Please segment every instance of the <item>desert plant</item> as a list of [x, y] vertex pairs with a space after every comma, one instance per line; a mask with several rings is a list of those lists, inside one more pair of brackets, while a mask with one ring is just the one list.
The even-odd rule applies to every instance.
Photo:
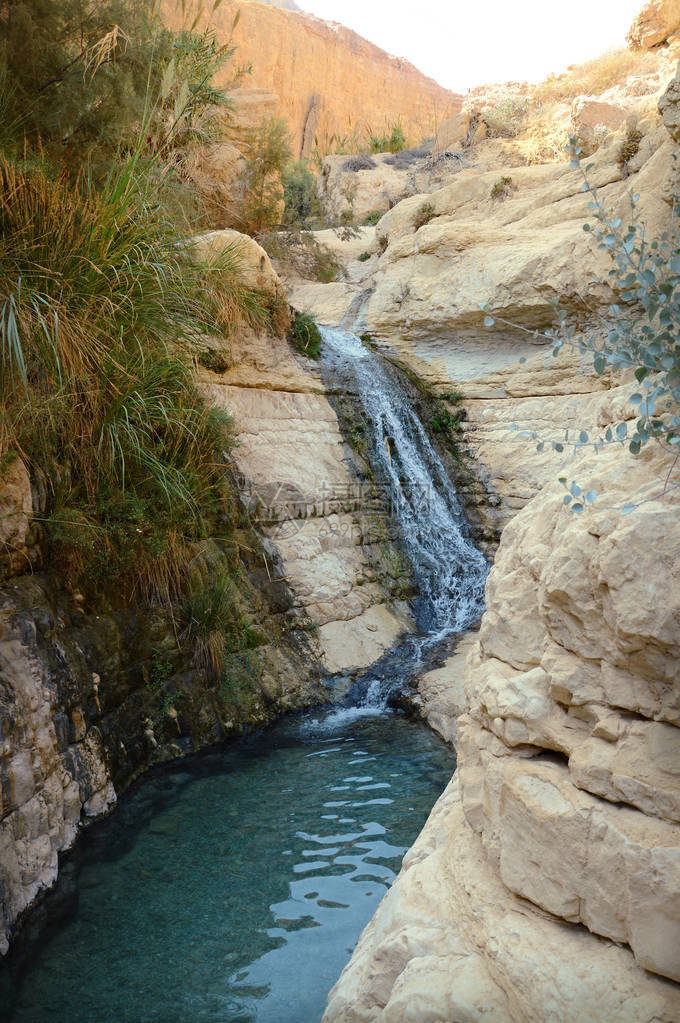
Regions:
[[499, 180], [495, 182], [490, 191], [490, 198], [493, 200], [498, 200], [502, 201], [510, 195], [514, 189], [513, 181], [511, 177], [504, 174]]
[[628, 163], [638, 154], [643, 136], [642, 132], [636, 127], [629, 127], [617, 153], [617, 162], [627, 176], [628, 170]]
[[183, 602], [184, 625], [181, 639], [192, 647], [194, 663], [217, 677], [221, 674], [228, 645], [228, 636], [239, 619], [239, 610], [235, 595], [233, 581], [227, 575], [216, 572], [194, 570], [189, 589]]
[[283, 226], [305, 228], [313, 221], [318, 221], [321, 216], [321, 208], [316, 193], [316, 176], [309, 170], [306, 160], [301, 160], [284, 168], [282, 178], [284, 193], [284, 211], [282, 220]]
[[417, 231], [423, 226], [430, 222], [437, 215], [434, 206], [429, 202], [424, 202], [417, 210], [413, 218], [413, 222], [414, 230]]
[[309, 358], [317, 359], [320, 354], [322, 341], [319, 329], [312, 316], [303, 312], [297, 312], [292, 320], [290, 337], [297, 351]]
[[375, 226], [385, 214], [385, 211], [380, 209], [376, 209], [369, 212], [362, 221], [362, 226]]
[[632, 74], [639, 75], [656, 70], [657, 64], [654, 54], [635, 52], [625, 47], [610, 50], [598, 57], [571, 68], [565, 73], [559, 76], [551, 75], [535, 89], [534, 98], [536, 102], [543, 103], [566, 101], [582, 95], [598, 96], [607, 91], [611, 86], [619, 84]]
[[517, 136], [525, 125], [530, 106], [528, 99], [524, 97], [509, 95], [493, 106], [483, 112], [482, 117], [490, 137], [501, 137], [512, 138]]
[[[187, 341], [239, 311], [248, 318], [255, 314], [254, 296], [239, 280], [231, 294], [229, 312], [218, 290], [204, 287], [215, 268], [201, 267], [188, 247], [178, 245], [174, 229], [161, 212], [158, 191], [139, 156], [131, 156], [100, 191], [72, 185], [64, 175], [52, 180], [41, 168], [29, 170], [0, 162], [0, 434], [5, 449], [15, 449], [47, 482], [49, 501], [47, 529], [55, 557], [69, 558], [69, 549], [86, 578], [88, 561], [96, 560], [99, 572], [126, 581], [120, 592], [142, 586], [150, 596], [178, 589], [186, 544], [203, 531], [202, 517], [211, 510], [223, 487], [219, 453], [231, 444], [227, 419], [201, 402], [193, 382]], [[222, 279], [239, 277], [234, 259], [217, 265]]]
[[361, 171], [374, 169], [378, 166], [373, 159], [367, 154], [362, 154], [351, 157], [342, 164], [342, 171], [355, 173]]
[[260, 236], [260, 241], [270, 256], [279, 262], [281, 270], [298, 274], [305, 278], [327, 283], [337, 280], [342, 276], [343, 270], [330, 247], [320, 243], [312, 232], [304, 231], [292, 227], [284, 230], [267, 232]]
[[358, 261], [363, 262], [367, 261], [371, 258], [371, 254], [367, 251], [364, 251], [357, 257]]
[[287, 123], [281, 118], [263, 118], [258, 127], [249, 134], [246, 164], [243, 177], [245, 193], [243, 202], [242, 225], [248, 233], [254, 234], [278, 225], [281, 219], [284, 194], [282, 182], [282, 173], [291, 160], [290, 141]]
[[406, 149], [406, 137], [400, 122], [398, 121], [389, 126], [385, 134], [380, 135], [369, 131], [369, 145], [371, 153], [379, 153], [388, 152], [394, 154]]

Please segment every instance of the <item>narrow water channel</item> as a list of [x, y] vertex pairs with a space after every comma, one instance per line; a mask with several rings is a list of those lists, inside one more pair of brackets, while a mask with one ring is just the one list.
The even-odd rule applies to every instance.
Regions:
[[404, 853], [416, 837], [455, 766], [453, 755], [427, 728], [388, 712], [375, 714], [366, 709], [333, 711], [285, 722], [260, 735], [179, 764], [144, 782], [125, 797], [114, 815], [84, 833], [76, 860], [67, 866], [53, 899], [63, 915], [22, 976], [17, 957], [10, 961], [0, 993], [0, 1019], [18, 1023], [319, 1023], [328, 993], [349, 958], [360, 933], [398, 871]]

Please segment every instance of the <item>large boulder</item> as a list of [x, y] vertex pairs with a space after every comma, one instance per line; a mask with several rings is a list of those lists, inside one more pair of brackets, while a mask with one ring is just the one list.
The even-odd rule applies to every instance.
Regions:
[[413, 194], [412, 169], [399, 154], [366, 154], [357, 156], [329, 156], [324, 159], [318, 182], [318, 195], [330, 220], [341, 221], [345, 216], [360, 224], [368, 214], [378, 211], [385, 212], [406, 196]]
[[680, 29], [680, 0], [648, 0], [636, 16], [627, 35], [627, 40], [630, 46], [636, 49], [649, 50], [664, 43]]

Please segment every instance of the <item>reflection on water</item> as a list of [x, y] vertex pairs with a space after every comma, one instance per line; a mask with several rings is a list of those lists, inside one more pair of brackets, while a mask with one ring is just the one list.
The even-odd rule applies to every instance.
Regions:
[[92, 829], [84, 839], [83, 857], [67, 915], [19, 982], [16, 959], [4, 976], [0, 1004], [10, 1005], [8, 1020], [19, 1023], [318, 1023], [329, 991], [349, 957], [359, 935], [398, 870], [406, 848], [412, 843], [454, 767], [453, 755], [425, 728], [396, 716], [346, 711], [290, 722], [224, 750], [180, 764], [163, 775], [149, 779], [127, 797], [111, 819]]

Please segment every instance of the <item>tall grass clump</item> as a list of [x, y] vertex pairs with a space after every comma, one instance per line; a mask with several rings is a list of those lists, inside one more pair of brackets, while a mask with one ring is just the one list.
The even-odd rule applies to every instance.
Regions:
[[552, 75], [536, 87], [533, 99], [539, 103], [559, 102], [569, 101], [580, 95], [599, 96], [613, 86], [625, 82], [630, 75], [641, 75], [655, 71], [658, 63], [652, 53], [634, 52], [624, 47], [609, 50], [600, 56], [573, 67], [559, 76]]
[[[43, 523], [54, 559], [80, 585], [117, 581], [128, 594], [140, 588], [149, 596], [170, 598], [177, 592], [192, 540], [202, 536], [223, 492], [223, 454], [232, 445], [229, 418], [204, 404], [193, 385], [191, 341], [238, 316], [252, 323], [264, 315], [259, 296], [244, 284], [233, 253], [207, 267], [199, 264], [191, 247], [178, 241], [173, 225], [166, 219], [148, 163], [133, 155], [110, 175], [102, 189], [96, 190], [83, 180], [72, 186], [65, 174], [52, 177], [43, 170], [0, 161], [0, 444], [0, 458], [8, 449], [19, 452], [46, 494]], [[232, 287], [205, 286], [217, 276]]]

